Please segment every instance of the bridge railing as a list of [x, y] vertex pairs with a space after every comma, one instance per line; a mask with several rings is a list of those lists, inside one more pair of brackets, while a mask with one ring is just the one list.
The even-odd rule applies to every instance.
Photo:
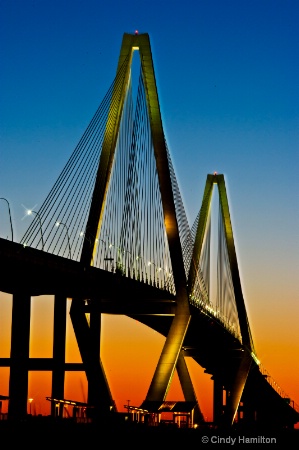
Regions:
[[294, 402], [291, 398], [277, 383], [269, 373], [263, 366], [261, 363], [259, 366], [260, 371], [270, 385], [282, 398], [286, 400], [286, 402], [292, 406], [294, 410], [296, 410], [299, 414], [299, 405]]
[[242, 338], [239, 332], [237, 331], [235, 326], [218, 310], [210, 303], [207, 303], [198, 298], [193, 295], [190, 295], [189, 298], [190, 303], [199, 309], [205, 314], [212, 317], [218, 321], [221, 325], [237, 339], [242, 343]]
[[[218, 310], [214, 309], [213, 305], [206, 303], [192, 295], [190, 295], [189, 298], [191, 304], [195, 306], [202, 311], [205, 315], [211, 316], [219, 322], [220, 322], [223, 327], [233, 335], [241, 342], [242, 342], [241, 334], [237, 333], [235, 328]], [[270, 385], [295, 411], [299, 413], [299, 406], [277, 383], [265, 368], [259, 362], [259, 367], [260, 371]]]

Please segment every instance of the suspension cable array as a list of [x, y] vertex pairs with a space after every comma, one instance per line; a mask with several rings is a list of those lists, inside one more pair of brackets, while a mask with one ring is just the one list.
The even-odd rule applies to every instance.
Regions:
[[[139, 72], [137, 94], [133, 88], [133, 75], [131, 70], [127, 85], [109, 183], [101, 225], [96, 236], [91, 235], [87, 224], [102, 148], [106, 133], [111, 132], [113, 114], [117, 114], [117, 105], [120, 100], [116, 95], [118, 85], [123, 82], [124, 75], [128, 61], [127, 56], [119, 69], [113, 82], [66, 165], [40, 209], [36, 213], [32, 222], [21, 241], [24, 246], [31, 246], [64, 257], [80, 261], [83, 246], [86, 242], [92, 246], [96, 244], [91, 264], [95, 267], [114, 272], [148, 283], [175, 293], [171, 262], [164, 222], [163, 211], [152, 138], [143, 72], [140, 65]], [[217, 304], [213, 305], [210, 296], [210, 250], [211, 230], [209, 214], [200, 260], [197, 266], [193, 286], [189, 293], [192, 304], [203, 306], [225, 318], [226, 325], [233, 323], [239, 335], [237, 314], [231, 284], [221, 226], [219, 225], [219, 246], [220, 250], [218, 291]], [[186, 279], [195, 263], [192, 259], [199, 214], [190, 229], [167, 143], [164, 136], [179, 233], [185, 269]], [[230, 294], [226, 293], [230, 287]]]
[[39, 223], [41, 220], [44, 249], [51, 253], [67, 257], [69, 253], [66, 233], [63, 227], [56, 226], [57, 222], [62, 222], [66, 224], [71, 245], [72, 259], [79, 261], [88, 213], [96, 174], [107, 122], [108, 113], [111, 106], [112, 96], [116, 85], [121, 82], [122, 73], [125, 69], [125, 64], [119, 71], [79, 142], [47, 197], [21, 240], [22, 245], [39, 248], [42, 240]]
[[[175, 312], [167, 315], [174, 315], [146, 400], [153, 401], [166, 396], [174, 370], [178, 371], [184, 395], [193, 401], [195, 397], [182, 351], [192, 314], [196, 308], [208, 317], [208, 324], [216, 322], [236, 337], [230, 340], [246, 353], [234, 374], [238, 380], [232, 388], [226, 409], [234, 418], [253, 360], [258, 365], [241, 287], [224, 179], [224, 175], [208, 175], [202, 205], [191, 229], [190, 228], [162, 125], [149, 44], [145, 35], [139, 39], [138, 34], [134, 38], [128, 35], [124, 37], [116, 76], [79, 142], [40, 209], [34, 212], [33, 220], [21, 240], [23, 247], [32, 247], [77, 262], [85, 273], [102, 274], [100, 269], [150, 285], [175, 295]], [[109, 393], [109, 412], [112, 399], [99, 355], [101, 309], [93, 308], [98, 299], [79, 298], [72, 298], [70, 313], [89, 384], [89, 395], [100, 404], [103, 392]], [[215, 245], [211, 202], [213, 187], [218, 184], [219, 203], [217, 236], [216, 281], [211, 278], [214, 255], [211, 248]], [[136, 48], [140, 54], [137, 84], [132, 68], [132, 60]], [[15, 373], [15, 387], [19, 382], [19, 368]], [[62, 392], [61, 384], [56, 379], [56, 388]], [[128, 280], [122, 279], [120, 285], [129, 285]], [[98, 270], [85, 271], [89, 265]]]
[[[139, 78], [137, 96], [133, 99], [132, 79], [131, 75], [128, 83], [107, 196], [102, 224], [97, 236], [91, 236], [87, 227], [87, 221], [94, 188], [103, 141], [110, 125], [107, 121], [114, 107], [113, 102], [119, 101], [113, 94], [123, 77], [127, 60], [125, 59], [108, 91], [58, 179], [21, 240], [23, 245], [42, 249], [50, 253], [79, 261], [84, 241], [96, 241], [97, 248], [93, 256], [92, 264], [96, 267], [120, 273], [174, 291], [174, 283], [166, 233], [165, 232], [163, 212], [153, 148], [143, 75], [141, 68]], [[190, 254], [192, 243], [190, 231], [173, 168], [169, 151], [168, 152], [169, 164], [182, 245]], [[186, 276], [190, 261], [186, 260]]]

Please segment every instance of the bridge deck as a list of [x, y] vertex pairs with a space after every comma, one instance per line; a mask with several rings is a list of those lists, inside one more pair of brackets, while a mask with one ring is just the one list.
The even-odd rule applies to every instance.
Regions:
[[[166, 336], [176, 309], [176, 298], [168, 292], [146, 284], [117, 274], [91, 267], [85, 267], [81, 263], [47, 253], [43, 251], [23, 246], [0, 238], [0, 250], [1, 258], [5, 263], [2, 267], [2, 275], [0, 281], [0, 290], [12, 294], [24, 292], [32, 296], [47, 295], [63, 295], [68, 298], [81, 297], [88, 300], [86, 304], [86, 312], [91, 306], [100, 312], [112, 314], [124, 314], [136, 319]], [[227, 330], [223, 326], [220, 322], [190, 304], [192, 318], [183, 345], [184, 354], [193, 358], [214, 378], [220, 373], [224, 384], [229, 386], [232, 382], [235, 371], [240, 361], [241, 352], [245, 350], [241, 342]], [[252, 359], [252, 367], [250, 371], [244, 394], [249, 398], [257, 398], [261, 409], [268, 418], [275, 422], [275, 416], [268, 414], [272, 404], [273, 413], [285, 416], [287, 421], [295, 423], [299, 421], [299, 414], [270, 385], [260, 371], [256, 363]], [[53, 370], [53, 358], [28, 358], [28, 370]], [[74, 364], [66, 363], [64, 367], [66, 371], [84, 370], [83, 364]], [[11, 363], [10, 358], [0, 358], [0, 367], [9, 367]]]

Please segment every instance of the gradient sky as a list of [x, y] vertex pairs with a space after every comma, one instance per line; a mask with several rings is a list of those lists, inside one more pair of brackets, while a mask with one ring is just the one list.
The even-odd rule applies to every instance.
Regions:
[[[207, 174], [215, 171], [225, 174], [242, 285], [257, 354], [262, 363], [281, 387], [299, 404], [299, 206], [298, 202], [299, 92], [299, 4], [297, 0], [150, 0], [127, 1], [73, 0], [0, 0], [0, 88], [1, 92], [0, 127], [0, 196], [9, 200], [13, 221], [15, 241], [19, 241], [30, 222], [30, 217], [24, 218], [25, 208], [39, 208], [68, 159], [114, 78], [123, 33], [149, 32], [165, 134], [189, 219], [192, 224], [200, 207]], [[103, 359], [107, 360], [108, 372], [119, 409], [130, 399], [132, 404], [144, 400], [163, 340], [161, 336], [137, 323], [120, 317], [105, 317], [104, 332], [111, 341], [103, 350]], [[6, 342], [11, 298], [2, 294], [0, 298], [0, 356], [8, 356]], [[50, 354], [51, 348], [44, 329], [51, 331], [50, 321], [38, 319], [34, 336]], [[6, 203], [2, 200], [0, 204], [0, 237], [11, 239]], [[29, 396], [50, 395], [50, 377], [45, 394], [42, 387], [37, 389], [42, 374], [32, 374]], [[0, 371], [0, 393], [7, 394], [7, 370]], [[41, 318], [51, 306], [51, 299], [37, 302]], [[68, 385], [76, 386], [77, 392], [68, 391], [71, 396], [83, 396], [78, 380]], [[136, 361], [143, 362], [128, 374], [126, 369]], [[205, 405], [204, 414], [211, 419], [211, 410]], [[37, 345], [30, 355], [41, 356]], [[144, 347], [137, 347], [136, 333], [141, 335], [138, 340]], [[119, 352], [111, 352], [115, 340]], [[197, 372], [190, 362], [191, 371]], [[150, 366], [146, 371], [146, 360]]]

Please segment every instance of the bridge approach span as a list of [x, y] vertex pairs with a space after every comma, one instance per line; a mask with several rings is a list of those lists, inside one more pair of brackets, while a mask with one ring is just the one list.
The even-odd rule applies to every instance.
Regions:
[[[176, 311], [177, 304], [175, 296], [164, 290], [128, 278], [121, 275], [89, 266], [85, 267], [82, 263], [74, 261], [0, 238], [0, 252], [2, 261], [4, 261], [0, 286], [1, 291], [13, 294], [27, 294], [31, 296], [52, 295], [62, 298], [80, 297], [86, 299], [86, 313], [92, 308], [100, 313], [113, 314], [124, 314], [139, 321], [167, 337], [171, 323]], [[182, 356], [191, 357], [210, 375], [214, 383], [220, 382], [222, 388], [228, 395], [242, 357], [246, 351], [251, 361], [251, 367], [243, 395], [247, 408], [245, 414], [259, 414], [262, 422], [279, 422], [286, 425], [298, 422], [299, 415], [269, 384], [253, 357], [237, 338], [225, 328], [221, 322], [207, 312], [190, 304], [190, 309], [192, 318], [182, 347]], [[27, 365], [29, 370], [54, 369], [54, 362], [41, 358], [40, 365], [36, 359]], [[65, 363], [65, 370], [84, 370], [84, 363], [72, 365]], [[10, 366], [10, 360], [1, 358], [2, 365]], [[225, 404], [221, 404], [220, 409], [225, 409]], [[125, 294], [129, 292], [129, 297]]]

